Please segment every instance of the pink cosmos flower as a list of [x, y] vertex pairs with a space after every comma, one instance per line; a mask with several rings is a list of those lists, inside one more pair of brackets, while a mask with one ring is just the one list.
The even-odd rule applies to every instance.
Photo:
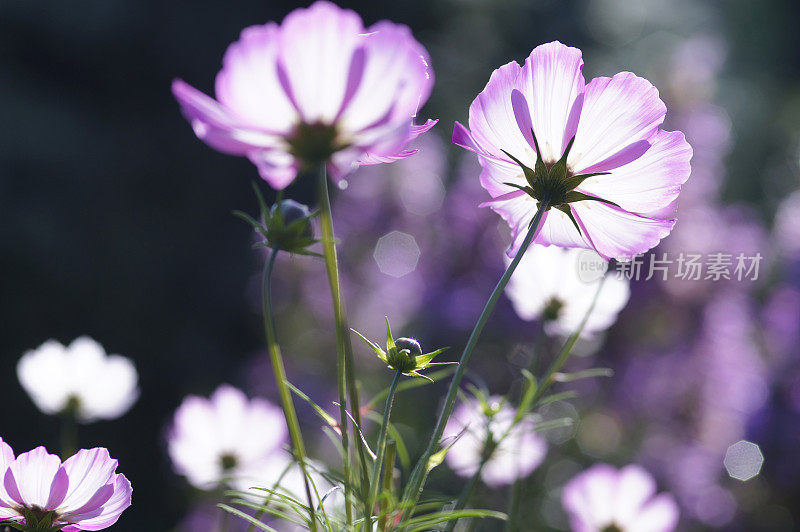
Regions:
[[292, 183], [300, 167], [326, 162], [332, 177], [337, 181], [360, 164], [374, 164], [402, 159], [417, 151], [404, 149], [409, 142], [432, 127], [437, 122], [429, 119], [424, 125], [413, 125], [413, 118], [429, 96], [434, 81], [427, 52], [406, 27], [383, 20], [365, 29], [358, 14], [324, 1], [318, 1], [308, 8], [294, 10], [278, 25], [272, 22], [246, 28], [239, 39], [228, 48], [215, 84], [216, 101], [180, 80], [173, 81], [172, 91], [199, 138], [217, 150], [234, 155], [246, 156], [258, 167], [261, 177], [278, 190]]
[[520, 247], [541, 200], [550, 201], [535, 242], [545, 245], [594, 249], [605, 258], [628, 259], [651, 248], [668, 235], [676, 221], [651, 214], [673, 203], [689, 175], [692, 151], [682, 133], [660, 130], [667, 109], [650, 82], [629, 72], [594, 79], [586, 85], [582, 73], [582, 51], [554, 42], [535, 48], [522, 67], [513, 61], [494, 71], [486, 87], [470, 106], [469, 129], [456, 122], [452, 142], [477, 153], [482, 168], [481, 183], [494, 199], [487, 203], [511, 225], [513, 242], [507, 254], [513, 257]]
[[562, 503], [569, 515], [571, 528], [575, 532], [601, 532], [605, 531], [626, 532], [671, 532], [676, 528], [679, 517], [678, 507], [672, 496], [668, 494], [656, 495], [656, 485], [654, 479], [641, 467], [634, 465], [626, 466], [620, 470], [605, 464], [598, 464], [581, 473], [569, 481], [562, 492]]
[[56, 456], [48, 453], [44, 447], [39, 447], [16, 457], [10, 446], [0, 439], [0, 472], [3, 476], [3, 481], [0, 485], [0, 521], [7, 521], [32, 526], [45, 522], [55, 529], [63, 525], [63, 532], [92, 531], [104, 529], [116, 523], [123, 511], [131, 505], [132, 486], [124, 475], [116, 473], [117, 460], [111, 459], [106, 448], [83, 449], [63, 462]]

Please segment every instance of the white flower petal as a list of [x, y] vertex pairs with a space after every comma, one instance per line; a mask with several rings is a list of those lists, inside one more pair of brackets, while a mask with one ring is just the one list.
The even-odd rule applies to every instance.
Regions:
[[530, 107], [534, 129], [544, 162], [551, 163], [559, 160], [568, 142], [576, 133], [582, 102], [581, 96], [585, 85], [582, 73], [583, 63], [581, 51], [576, 48], [568, 47], [557, 41], [536, 47], [526, 61], [520, 76], [520, 89], [525, 96]]
[[353, 54], [360, 43], [360, 35], [364, 31], [360, 17], [353, 11], [343, 10], [328, 2], [317, 2], [308, 8], [294, 10], [286, 16], [281, 25], [278, 54], [279, 62], [283, 67], [286, 78], [284, 89], [289, 91], [304, 121], [310, 124], [319, 121], [331, 124], [338, 115], [344, 101]]
[[568, 165], [576, 173], [586, 173], [611, 170], [629, 162], [645, 152], [649, 145], [647, 141], [656, 131], [663, 121], [666, 113], [666, 106], [659, 98], [658, 91], [650, 82], [629, 72], [622, 72], [611, 78], [599, 77], [586, 84], [583, 105], [573, 146], [568, 159]]

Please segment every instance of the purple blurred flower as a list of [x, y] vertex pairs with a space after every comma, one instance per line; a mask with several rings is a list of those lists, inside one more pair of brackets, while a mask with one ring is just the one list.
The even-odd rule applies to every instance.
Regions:
[[569, 481], [564, 488], [562, 495], [562, 503], [569, 515], [572, 531], [577, 532], [599, 532], [610, 530], [625, 532], [670, 532], [676, 528], [679, 517], [678, 507], [671, 495], [667, 494], [656, 495], [656, 483], [647, 471], [636, 465], [629, 465], [619, 470], [606, 464], [598, 464], [581, 473]]
[[[552, 247], [534, 246], [522, 258], [506, 289], [506, 293], [519, 317], [525, 320], [545, 319], [545, 332], [555, 335], [569, 335], [576, 331], [591, 306], [605, 270], [599, 268], [607, 267], [605, 261], [592, 251]], [[604, 282], [596, 304], [582, 331], [582, 337], [590, 337], [613, 325], [619, 312], [627, 303], [630, 293], [628, 281], [611, 274]], [[586, 266], [586, 271], [578, 269]]]
[[[470, 107], [469, 130], [457, 122], [453, 134], [453, 142], [478, 154], [482, 168], [481, 182], [493, 199], [487, 203], [512, 227], [513, 240], [509, 257], [517, 252], [542, 197], [549, 194], [557, 209], [549, 209], [536, 241], [541, 244], [594, 249], [604, 257], [625, 259], [652, 248], [671, 231], [676, 220], [656, 218], [647, 215], [666, 207], [676, 199], [682, 184], [689, 178], [692, 150], [681, 132], [667, 132], [659, 129], [666, 115], [666, 107], [650, 82], [625, 71], [610, 78], [597, 78], [586, 84], [582, 75], [583, 62], [580, 50], [554, 42], [535, 48], [522, 67], [513, 61], [497, 69]], [[550, 179], [526, 179], [520, 164], [534, 170], [538, 156], [550, 170]], [[555, 163], [562, 158], [566, 159], [566, 176], [556, 175], [558, 182], [554, 184]], [[507, 183], [530, 188], [527, 192]]]
[[185, 476], [192, 485], [200, 489], [210, 489], [228, 481], [239, 489], [246, 489], [256, 484], [263, 486], [275, 482], [290, 462], [281, 447], [287, 442], [287, 431], [282, 410], [264, 399], [256, 398], [248, 400], [244, 393], [228, 385], [221, 385], [209, 399], [195, 396], [188, 396], [176, 411], [173, 424], [168, 437], [168, 451], [176, 472]]
[[36, 523], [50, 515], [52, 528], [62, 526], [61, 531], [68, 532], [105, 529], [115, 524], [124, 510], [131, 505], [132, 486], [124, 475], [116, 473], [118, 462], [110, 457], [106, 448], [82, 449], [62, 463], [58, 457], [48, 453], [44, 447], [39, 447], [16, 457], [10, 446], [0, 439], [0, 471], [3, 475], [3, 482], [0, 486], [0, 520], [7, 520], [35, 527]]
[[261, 177], [278, 190], [291, 183], [304, 165], [326, 162], [332, 177], [337, 181], [358, 165], [390, 162], [412, 155], [416, 150], [405, 149], [409, 142], [432, 127], [436, 121], [414, 126], [413, 117], [428, 98], [434, 80], [427, 52], [413, 37], [407, 27], [383, 20], [365, 29], [358, 14], [319, 0], [308, 8], [293, 10], [279, 25], [272, 23], [246, 28], [239, 39], [228, 48], [215, 84], [216, 101], [180, 80], [174, 80], [172, 90], [197, 136], [212, 147], [226, 153], [248, 157], [258, 168]]
[[54, 340], [49, 340], [36, 349], [28, 351], [21, 357], [17, 366], [17, 375], [22, 386], [43, 413], [51, 415], [62, 413], [73, 415], [83, 424], [103, 419], [108, 420], [118, 418], [128, 411], [138, 398], [138, 375], [133, 362], [128, 358], [118, 355], [108, 355], [101, 345], [89, 337], [83, 336], [74, 340], [68, 347]]
[[[445, 435], [455, 436], [464, 431], [463, 435], [455, 442], [446, 454], [446, 462], [461, 477], [471, 477], [478, 469], [484, 449], [490, 435], [496, 447], [491, 457], [484, 466], [481, 473], [481, 479], [489, 486], [495, 488], [513, 483], [517, 478], [525, 478], [544, 460], [547, 449], [545, 440], [536, 433], [534, 419], [529, 416], [513, 426], [515, 410], [503, 402], [501, 397], [493, 396], [488, 399], [488, 405], [483, 405], [476, 397], [460, 404], [449, 419], [445, 429]], [[487, 413], [485, 406], [492, 410]]]
[[781, 203], [775, 216], [774, 225], [774, 235], [778, 245], [783, 254], [789, 258], [794, 259], [800, 259], [800, 217], [797, 216], [800, 211], [800, 189], [786, 197]]

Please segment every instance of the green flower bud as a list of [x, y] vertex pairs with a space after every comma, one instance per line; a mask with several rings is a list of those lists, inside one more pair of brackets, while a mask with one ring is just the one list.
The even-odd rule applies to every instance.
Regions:
[[256, 244], [256, 247], [266, 247], [291, 253], [319, 256], [319, 254], [305, 249], [318, 241], [314, 237], [313, 227], [311, 221], [316, 214], [311, 212], [309, 207], [290, 199], [282, 200], [279, 193], [279, 200], [268, 209], [257, 186], [253, 184], [259, 202], [261, 213], [261, 222], [241, 211], [234, 211], [235, 215], [249, 223], [258, 233], [264, 237], [264, 241]]
[[385, 350], [356, 331], [351, 329], [356, 334], [364, 341], [389, 368], [408, 376], [419, 377], [432, 380], [428, 377], [418, 372], [430, 366], [457, 364], [457, 362], [431, 362], [435, 357], [449, 348], [444, 348], [428, 353], [423, 353], [420, 344], [416, 339], [404, 337], [394, 340], [391, 331], [387, 317], [386, 323], [387, 329], [386, 349]]
[[284, 229], [292, 227], [295, 222], [298, 222], [291, 232], [306, 238], [313, 238], [313, 228], [310, 222], [311, 214], [309, 207], [291, 199], [285, 199], [273, 205], [270, 210], [270, 218], [274, 218], [276, 215], [281, 217]]

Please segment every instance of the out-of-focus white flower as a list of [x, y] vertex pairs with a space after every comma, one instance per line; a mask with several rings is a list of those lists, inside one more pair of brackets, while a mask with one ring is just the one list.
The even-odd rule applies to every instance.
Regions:
[[656, 495], [656, 483], [649, 473], [638, 465], [629, 465], [619, 470], [606, 464], [598, 464], [579, 474], [567, 483], [562, 493], [562, 503], [570, 518], [571, 529], [575, 532], [601, 532], [605, 531], [628, 532], [670, 532], [674, 530], [679, 518], [679, 511], [676, 503], [670, 494]]
[[211, 489], [225, 482], [239, 490], [246, 490], [254, 486], [271, 488], [290, 464], [288, 454], [283, 451], [283, 445], [288, 442], [286, 425], [281, 409], [263, 398], [248, 399], [243, 392], [228, 385], [222, 385], [208, 398], [188, 395], [176, 411], [171, 431], [168, 436], [168, 451], [176, 473], [186, 476], [192, 485], [200, 489]]
[[527, 477], [544, 459], [547, 448], [545, 440], [535, 432], [535, 423], [530, 415], [512, 427], [515, 410], [503, 402], [500, 396], [491, 396], [485, 405], [476, 398], [460, 404], [449, 419], [444, 432], [449, 436], [455, 436], [464, 431], [460, 438], [455, 442], [446, 454], [446, 462], [461, 477], [471, 477], [478, 470], [484, 449], [491, 433], [492, 444], [496, 446], [491, 456], [482, 469], [481, 478], [488, 486], [497, 487], [513, 483], [516, 479]]
[[72, 413], [83, 424], [103, 419], [108, 420], [118, 418], [128, 411], [139, 397], [138, 376], [133, 362], [128, 358], [118, 355], [108, 355], [101, 345], [86, 335], [74, 340], [68, 347], [54, 340], [49, 340], [36, 349], [24, 353], [17, 366], [17, 375], [22, 386], [39, 409], [46, 414]]
[[[604, 271], [595, 272], [600, 265], [605, 265], [603, 259], [592, 251], [534, 245], [524, 255], [506, 289], [506, 294], [520, 318], [527, 320], [544, 319], [546, 333], [554, 335], [567, 335], [576, 331], [591, 305]], [[580, 336], [587, 338], [610, 327], [615, 321], [620, 310], [627, 304], [630, 293], [628, 281], [611, 274], [606, 279], [592, 311]]]

